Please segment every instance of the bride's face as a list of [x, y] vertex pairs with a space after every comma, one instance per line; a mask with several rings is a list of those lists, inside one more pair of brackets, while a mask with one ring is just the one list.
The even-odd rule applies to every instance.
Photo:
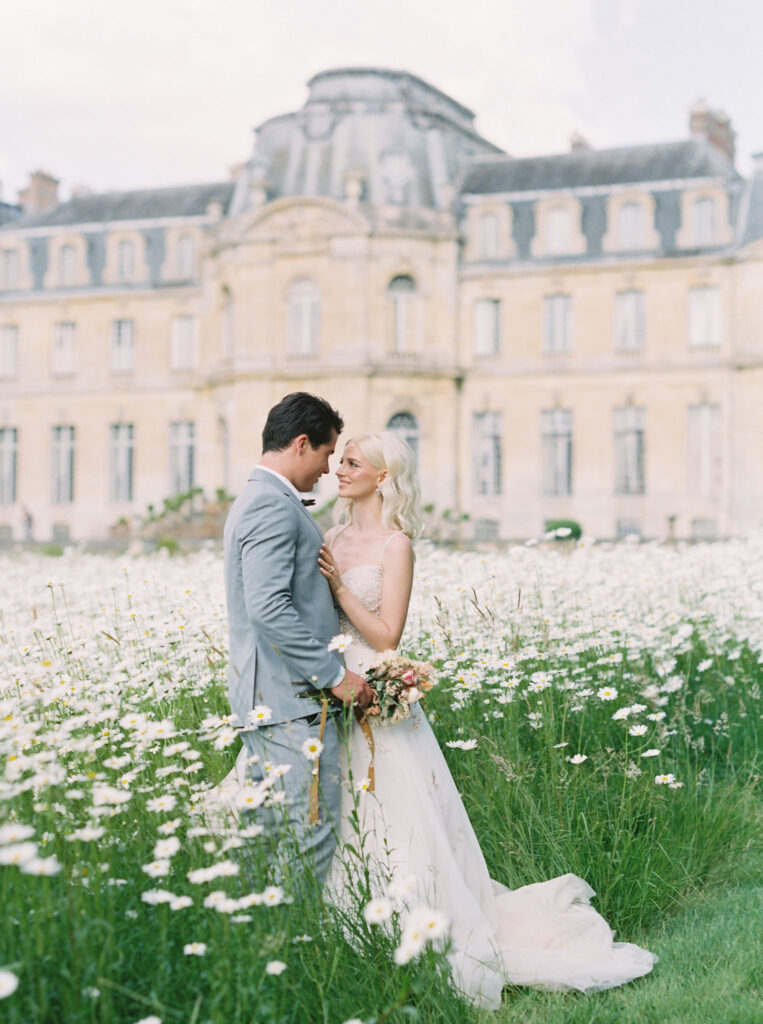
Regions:
[[336, 472], [339, 496], [355, 500], [359, 500], [367, 497], [375, 492], [377, 487], [386, 476], [386, 472], [381, 472], [370, 463], [356, 443], [349, 443], [345, 449]]

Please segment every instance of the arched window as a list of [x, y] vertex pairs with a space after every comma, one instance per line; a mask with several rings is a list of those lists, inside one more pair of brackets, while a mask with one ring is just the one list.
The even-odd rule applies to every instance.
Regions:
[[302, 278], [292, 282], [287, 293], [287, 355], [294, 358], [317, 356], [319, 349], [321, 305], [320, 289], [312, 279]]
[[70, 286], [75, 283], [76, 263], [76, 255], [74, 246], [70, 244], [64, 244], [59, 251], [59, 282], [62, 287]]
[[415, 280], [409, 275], [399, 275], [392, 279], [388, 286], [388, 293], [392, 315], [392, 328], [393, 350], [394, 354], [404, 354], [416, 351], [415, 328], [415, 302], [417, 290]]
[[194, 277], [195, 245], [194, 238], [190, 235], [183, 235], [178, 239], [176, 253], [176, 268], [177, 276], [182, 279], [188, 279]]
[[386, 429], [399, 435], [411, 448], [417, 461], [418, 461], [419, 428], [416, 419], [412, 414], [405, 412], [401, 412], [392, 416], [388, 422]]
[[629, 250], [642, 248], [644, 244], [644, 212], [641, 203], [627, 202], [620, 207], [618, 217], [618, 241], [620, 249]]
[[692, 205], [693, 237], [695, 245], [710, 245], [715, 241], [716, 231], [716, 205], [714, 199], [707, 197], [703, 197], [695, 200]]
[[566, 206], [555, 206], [548, 210], [546, 217], [546, 249], [549, 254], [561, 254], [570, 252], [572, 239], [572, 226], [571, 211]]

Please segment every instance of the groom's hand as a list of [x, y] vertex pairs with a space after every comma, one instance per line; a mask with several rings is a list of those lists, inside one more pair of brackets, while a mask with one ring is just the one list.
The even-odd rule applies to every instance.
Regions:
[[345, 675], [341, 683], [331, 689], [332, 694], [339, 698], [347, 707], [357, 704], [362, 708], [366, 708], [371, 702], [373, 698], [373, 692], [371, 688], [362, 676], [347, 669]]

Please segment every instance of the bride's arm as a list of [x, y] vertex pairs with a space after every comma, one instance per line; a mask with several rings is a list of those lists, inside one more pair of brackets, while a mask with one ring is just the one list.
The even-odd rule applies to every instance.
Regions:
[[381, 607], [378, 617], [368, 610], [344, 583], [338, 573], [333, 556], [326, 546], [322, 548], [319, 562], [321, 571], [328, 581], [335, 597], [347, 617], [369, 646], [378, 651], [396, 649], [402, 635], [407, 615], [413, 579], [413, 554], [410, 540], [400, 533], [387, 543], [383, 556], [383, 573]]

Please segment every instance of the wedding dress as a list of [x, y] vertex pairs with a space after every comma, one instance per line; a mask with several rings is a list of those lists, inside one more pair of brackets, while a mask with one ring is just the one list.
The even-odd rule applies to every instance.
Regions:
[[[358, 846], [358, 828], [363, 837], [363, 852], [371, 867], [373, 896], [382, 896], [388, 879], [406, 877], [409, 905], [424, 904], [448, 916], [453, 950], [449, 957], [455, 984], [472, 1001], [490, 1010], [500, 1007], [502, 986], [509, 983], [555, 989], [599, 990], [617, 986], [649, 972], [657, 957], [633, 944], [616, 942], [606, 921], [588, 904], [595, 892], [584, 880], [572, 874], [510, 890], [491, 879], [478, 842], [436, 738], [420, 705], [413, 705], [411, 717], [390, 727], [373, 727], [375, 791], [352, 791], [367, 774], [371, 757], [368, 741], [358, 725], [353, 723], [344, 746], [342, 769], [345, 779], [340, 837], [327, 883], [328, 897], [342, 904], [363, 870], [350, 848]], [[382, 565], [357, 565], [343, 573], [343, 582], [373, 615], [381, 611]], [[354, 638], [344, 657], [348, 668], [361, 674], [376, 655], [344, 616], [341, 630]], [[360, 822], [353, 827], [351, 812], [356, 799]]]

